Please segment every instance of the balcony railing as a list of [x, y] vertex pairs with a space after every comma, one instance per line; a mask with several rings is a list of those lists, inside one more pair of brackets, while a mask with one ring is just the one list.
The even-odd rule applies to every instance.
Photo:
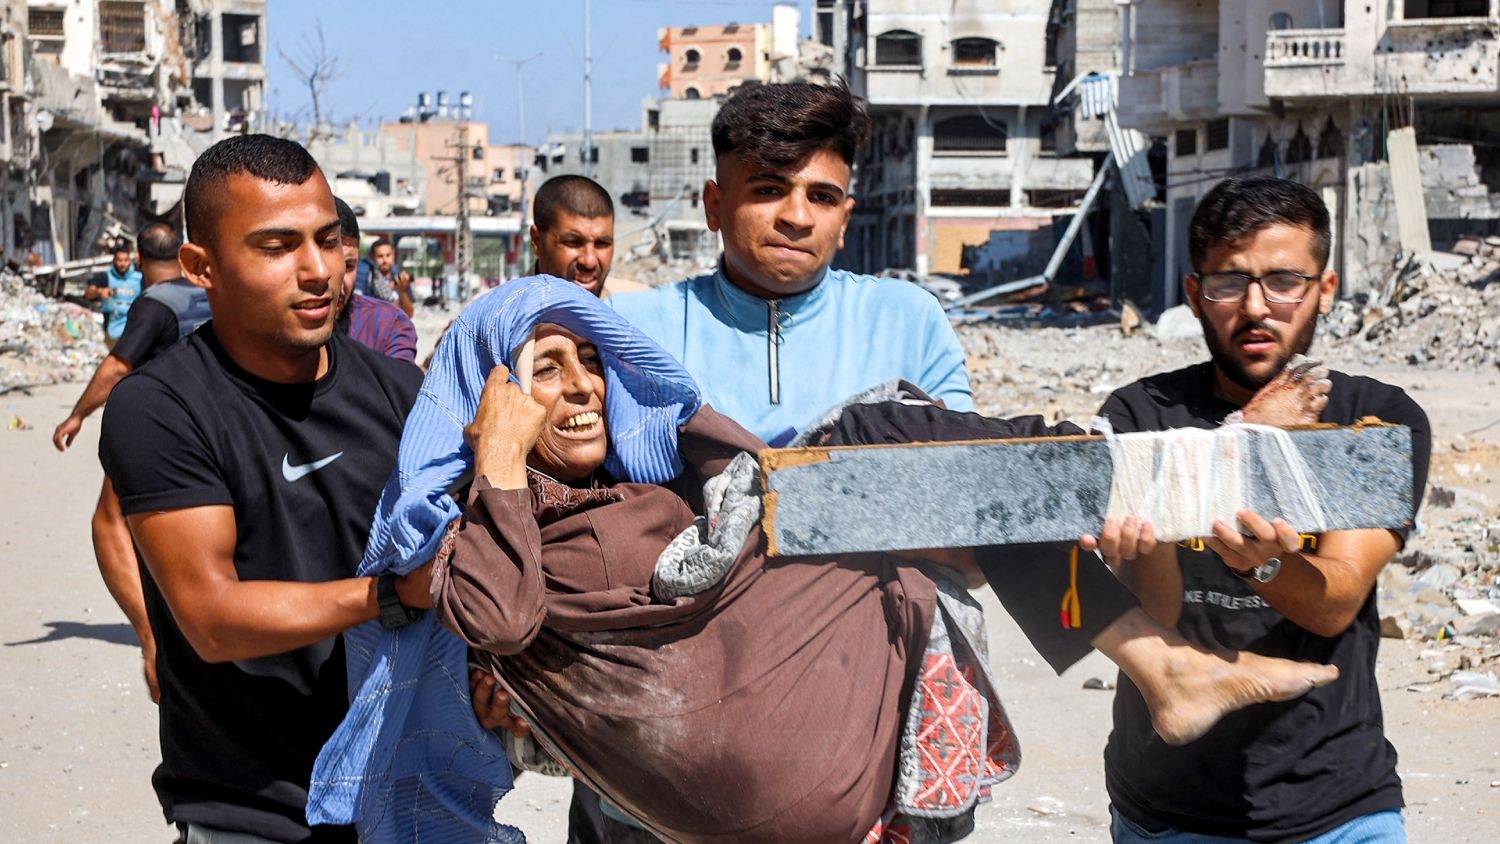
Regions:
[[1265, 63], [1267, 67], [1310, 66], [1342, 64], [1345, 60], [1345, 32], [1341, 29], [1291, 29], [1268, 32]]

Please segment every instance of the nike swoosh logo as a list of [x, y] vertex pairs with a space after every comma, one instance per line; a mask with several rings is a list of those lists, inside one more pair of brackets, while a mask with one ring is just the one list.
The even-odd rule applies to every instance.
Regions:
[[289, 461], [289, 454], [283, 457], [282, 472], [285, 481], [294, 482], [329, 465], [342, 456], [343, 451], [314, 462], [293, 466]]

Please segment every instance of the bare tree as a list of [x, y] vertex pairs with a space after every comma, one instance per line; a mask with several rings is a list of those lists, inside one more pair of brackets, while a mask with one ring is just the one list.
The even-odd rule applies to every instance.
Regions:
[[315, 25], [315, 40], [305, 36], [295, 55], [289, 55], [278, 46], [277, 52], [290, 68], [294, 76], [308, 88], [312, 113], [312, 127], [309, 140], [319, 137], [325, 121], [324, 104], [323, 99], [329, 83], [344, 76], [348, 64], [336, 53], [329, 50], [319, 20]]

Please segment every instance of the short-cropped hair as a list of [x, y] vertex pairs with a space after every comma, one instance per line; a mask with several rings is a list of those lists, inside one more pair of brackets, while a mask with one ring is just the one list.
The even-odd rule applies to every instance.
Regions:
[[156, 262], [177, 262], [179, 250], [182, 245], [182, 237], [172, 225], [159, 222], [148, 225], [139, 232], [137, 239], [139, 254], [142, 260]]
[[871, 122], [863, 101], [852, 93], [843, 79], [827, 85], [799, 82], [742, 86], [728, 98], [713, 121], [711, 135], [716, 158], [735, 153], [752, 165], [779, 169], [793, 164], [820, 150], [835, 151], [846, 164], [852, 165], [859, 150], [869, 135]]
[[223, 210], [226, 182], [234, 175], [247, 174], [262, 180], [285, 185], [302, 185], [318, 171], [318, 164], [301, 144], [262, 133], [229, 137], [213, 145], [195, 160], [184, 190], [185, 220], [188, 238], [194, 243], [210, 244], [215, 235], [215, 220]]
[[351, 207], [343, 200], [335, 195], [334, 200], [340, 224], [340, 238], [351, 238], [357, 241], [360, 237], [360, 228], [357, 216]]
[[560, 175], [547, 180], [538, 190], [533, 201], [533, 218], [538, 229], [544, 232], [552, 229], [560, 212], [589, 219], [614, 216], [614, 204], [608, 192], [594, 180], [580, 175]]
[[1201, 269], [1210, 250], [1216, 247], [1239, 243], [1275, 223], [1307, 228], [1313, 236], [1312, 251], [1320, 270], [1326, 267], [1330, 249], [1330, 215], [1321, 197], [1306, 185], [1286, 179], [1270, 177], [1227, 178], [1213, 187], [1198, 204], [1189, 226], [1189, 255], [1195, 270]]

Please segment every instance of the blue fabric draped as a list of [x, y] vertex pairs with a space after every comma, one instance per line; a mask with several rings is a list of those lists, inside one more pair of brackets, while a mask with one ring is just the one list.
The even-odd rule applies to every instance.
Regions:
[[[606, 377], [605, 408], [611, 443], [604, 467], [617, 479], [643, 483], [664, 483], [682, 472], [676, 430], [698, 410], [701, 400], [695, 382], [671, 356], [579, 286], [547, 275], [510, 281], [466, 307], [441, 341], [403, 432], [397, 464], [382, 493], [359, 574], [406, 573], [433, 558], [447, 525], [461, 513], [449, 491], [472, 471], [473, 455], [464, 440], [463, 427], [474, 418], [487, 376], [498, 363], [508, 365], [539, 323], [556, 324], [593, 342], [599, 349]], [[503, 744], [476, 722], [468, 692], [466, 646], [429, 614], [419, 622], [391, 632], [372, 621], [345, 633], [351, 703], [348, 715], [320, 753], [313, 772], [307, 815], [310, 823], [357, 824], [362, 844], [524, 841], [520, 831], [493, 821], [495, 803], [513, 786]]]

